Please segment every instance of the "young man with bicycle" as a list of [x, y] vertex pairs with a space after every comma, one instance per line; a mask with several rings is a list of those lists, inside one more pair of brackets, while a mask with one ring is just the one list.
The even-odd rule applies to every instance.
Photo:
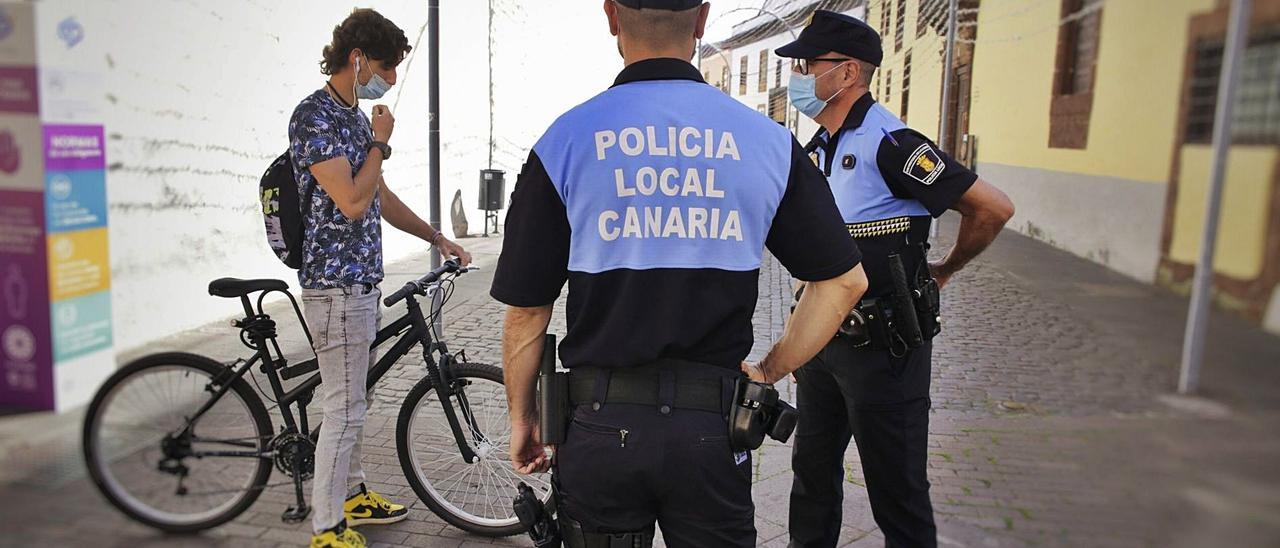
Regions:
[[445, 255], [458, 257], [464, 265], [470, 262], [469, 254], [411, 211], [387, 186], [381, 175], [383, 162], [391, 156], [390, 138], [395, 124], [391, 111], [383, 104], [372, 107], [372, 121], [359, 108], [359, 99], [377, 100], [397, 81], [397, 66], [411, 49], [401, 28], [371, 9], [357, 9], [333, 31], [332, 43], [324, 48], [320, 71], [330, 77], [324, 87], [306, 97], [294, 111], [289, 126], [290, 148], [301, 196], [312, 183], [318, 185], [305, 212], [303, 262], [299, 275], [306, 319], [312, 332], [322, 380], [319, 397], [324, 416], [316, 451], [312, 503], [314, 507], [312, 547], [364, 547], [364, 538], [347, 526], [401, 521], [408, 510], [366, 487], [360, 461], [363, 430], [368, 404], [364, 381], [376, 356], [369, 351], [381, 318], [378, 283], [383, 279], [381, 220], [434, 245]]

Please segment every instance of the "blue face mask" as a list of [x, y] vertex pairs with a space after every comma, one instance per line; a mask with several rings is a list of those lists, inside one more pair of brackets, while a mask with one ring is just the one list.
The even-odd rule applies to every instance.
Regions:
[[788, 87], [788, 94], [790, 102], [803, 114], [812, 119], [816, 118], [826, 107], [829, 102], [845, 90], [843, 88], [830, 97], [824, 100], [817, 97], [816, 92], [816, 80], [843, 66], [843, 62], [841, 64], [825, 72], [821, 75], [802, 75], [793, 71], [790, 75]]
[[356, 58], [356, 64], [355, 93], [358, 98], [363, 99], [376, 99], [380, 98], [387, 93], [391, 87], [381, 76], [371, 71], [371, 76], [367, 84], [359, 84], [360, 64], [360, 59]]

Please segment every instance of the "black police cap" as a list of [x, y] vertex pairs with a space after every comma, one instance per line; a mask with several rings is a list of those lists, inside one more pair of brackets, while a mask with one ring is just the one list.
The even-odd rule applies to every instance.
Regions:
[[681, 11], [699, 6], [704, 3], [703, 0], [615, 0], [618, 4], [635, 9], [655, 9], [675, 11]]
[[869, 63], [878, 67], [883, 59], [881, 36], [865, 22], [850, 16], [825, 10], [816, 10], [809, 24], [801, 32], [796, 40], [775, 50], [776, 54], [782, 57], [804, 59], [813, 59], [829, 52], [840, 53]]

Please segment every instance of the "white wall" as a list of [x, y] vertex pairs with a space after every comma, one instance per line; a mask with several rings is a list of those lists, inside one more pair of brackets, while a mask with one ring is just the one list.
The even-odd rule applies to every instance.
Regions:
[[[317, 63], [333, 29], [354, 7], [349, 2], [288, 0], [43, 0], [40, 7], [57, 17], [74, 16], [85, 28], [85, 40], [75, 47], [93, 49], [101, 72], [108, 140], [108, 190], [116, 349], [121, 350], [234, 313], [239, 303], [207, 296], [207, 281], [222, 276], [283, 278], [296, 287], [294, 273], [281, 265], [265, 245], [255, 189], [263, 168], [287, 146], [287, 119], [300, 99], [324, 84]], [[599, 8], [567, 2], [537, 3], [495, 0], [496, 167], [508, 171], [508, 192], [528, 149], [543, 129], [561, 112], [608, 86], [621, 64]], [[483, 217], [476, 210], [476, 179], [488, 159], [488, 3], [445, 1], [441, 10], [442, 214], [447, 227], [450, 198], [462, 187], [470, 225], [477, 230]], [[387, 182], [425, 218], [427, 213], [427, 69], [425, 39], [401, 68], [398, 84], [384, 100], [396, 106], [395, 158], [386, 167]], [[384, 0], [360, 5], [377, 9], [404, 29], [412, 42], [426, 23], [426, 1]], [[385, 256], [389, 262], [425, 246], [386, 227]]]

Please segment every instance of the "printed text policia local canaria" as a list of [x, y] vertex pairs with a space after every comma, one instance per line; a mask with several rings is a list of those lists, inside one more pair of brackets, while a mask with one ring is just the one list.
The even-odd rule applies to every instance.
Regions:
[[[603, 241], [613, 241], [619, 238], [698, 238], [743, 241], [740, 211], [733, 209], [723, 211], [719, 208], [694, 207], [628, 206], [624, 211], [604, 210], [598, 216], [598, 232]], [[664, 136], [658, 135], [654, 126], [647, 126], [642, 130], [631, 126], [620, 131], [604, 130], [595, 132], [594, 137], [597, 161], [605, 161], [609, 152], [632, 157], [644, 155], [651, 158], [675, 157], [741, 160], [733, 134], [727, 131], [719, 132], [709, 129], [667, 127]], [[660, 168], [643, 166], [630, 173], [622, 168], [613, 169], [618, 198], [661, 195], [673, 198], [697, 197], [709, 199], [724, 199], [726, 192], [716, 187], [716, 171], [713, 167], [700, 170], [691, 166], [683, 172], [675, 167]], [[661, 143], [659, 137], [666, 137]]]

